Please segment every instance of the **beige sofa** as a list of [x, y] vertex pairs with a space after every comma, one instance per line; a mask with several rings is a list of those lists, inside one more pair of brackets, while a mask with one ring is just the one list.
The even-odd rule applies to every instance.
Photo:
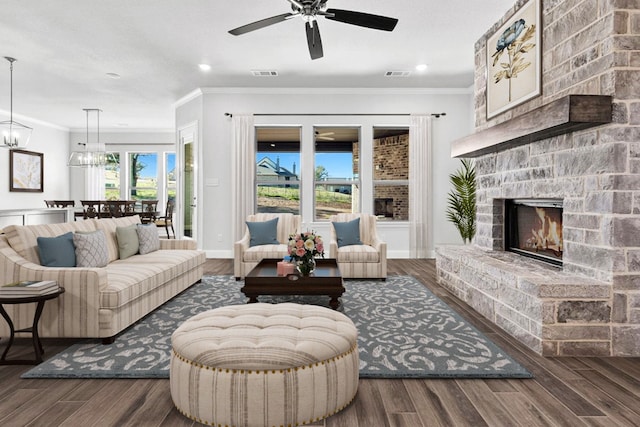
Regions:
[[[115, 227], [141, 223], [138, 216], [110, 219], [91, 219], [68, 223], [5, 227], [0, 238], [0, 283], [9, 283], [20, 280], [56, 280], [66, 290], [59, 298], [46, 302], [39, 326], [40, 337], [81, 337], [102, 338], [105, 343], [112, 342], [117, 334], [202, 278], [205, 253], [196, 249], [196, 242], [189, 240], [160, 240], [160, 250], [143, 255], [137, 254], [125, 259], [119, 259]], [[109, 255], [109, 264], [102, 268], [60, 267], [41, 267], [37, 246], [37, 236], [54, 237], [72, 231], [90, 231], [103, 230], [106, 236]], [[17, 329], [32, 326], [35, 304], [5, 305]], [[6, 322], [0, 320], [0, 336], [9, 336], [9, 330]]]

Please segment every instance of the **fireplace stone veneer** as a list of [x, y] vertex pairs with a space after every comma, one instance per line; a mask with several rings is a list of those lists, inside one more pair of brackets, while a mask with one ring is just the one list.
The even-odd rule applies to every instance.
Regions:
[[566, 273], [557, 267], [510, 252], [484, 250], [473, 245], [459, 246], [436, 247], [436, 261], [439, 283], [484, 316], [536, 352], [545, 356], [610, 356], [612, 342], [615, 338], [610, 327], [612, 313], [611, 302], [612, 287], [607, 283]]
[[[491, 119], [486, 119], [486, 86], [492, 80], [487, 71], [487, 43], [488, 36], [510, 19], [527, 0], [516, 0], [512, 9], [477, 42], [475, 48], [475, 132], [452, 145], [454, 156], [475, 157], [477, 181], [477, 232], [471, 246], [445, 246], [436, 249], [439, 282], [522, 342], [543, 355], [606, 356], [640, 356], [640, 65], [637, 43], [627, 42], [640, 38], [640, 2], [560, 0], [542, 2], [542, 94]], [[504, 227], [504, 199], [559, 199], [563, 201], [562, 228], [563, 238], [562, 267], [553, 267], [505, 250]]]

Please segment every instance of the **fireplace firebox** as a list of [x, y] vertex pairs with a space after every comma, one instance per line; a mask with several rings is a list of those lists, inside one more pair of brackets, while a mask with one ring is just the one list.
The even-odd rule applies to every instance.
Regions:
[[562, 266], [563, 240], [562, 218], [563, 208], [563, 200], [549, 199], [511, 199], [505, 201], [505, 250], [510, 251], [559, 266]]

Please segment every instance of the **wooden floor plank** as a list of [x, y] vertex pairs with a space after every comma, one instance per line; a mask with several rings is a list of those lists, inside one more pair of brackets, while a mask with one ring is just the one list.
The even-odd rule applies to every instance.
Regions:
[[[614, 425], [618, 427], [628, 426], [631, 427], [636, 427], [640, 425], [640, 415], [609, 395], [591, 381], [586, 379], [572, 380], [571, 382], [575, 387], [580, 389], [581, 393], [599, 407], [604, 414], [608, 415], [610, 419], [614, 421]], [[639, 406], [640, 402], [636, 400], [635, 406]]]
[[[636, 399], [640, 399], [640, 380], [639, 380], [626, 372], [605, 362], [600, 359], [595, 358], [585, 359], [585, 366], [589, 366], [592, 371], [609, 378], [615, 378], [615, 384], [620, 387], [623, 388], [625, 393], [628, 393], [636, 396]], [[585, 376], [585, 372], [580, 372], [581, 376]]]
[[548, 418], [556, 425], [560, 427], [575, 427], [584, 425], [583, 421], [566, 407], [554, 396], [545, 389], [534, 379], [525, 381], [513, 380], [508, 381], [521, 395], [525, 396], [531, 401], [535, 403], [545, 415]]
[[417, 413], [393, 413], [388, 416], [390, 423], [390, 427], [422, 427], [423, 425]]
[[[562, 374], [562, 379], [557, 377], [550, 372], [552, 371], [559, 372], [557, 365], [552, 359], [547, 361], [536, 355], [519, 350], [514, 347], [512, 351], [519, 355], [521, 360], [527, 360], [526, 368], [532, 373], [539, 384], [560, 401], [577, 416], [601, 416], [604, 414], [587, 400], [566, 384], [567, 377], [573, 379], [578, 374], [572, 373]], [[500, 345], [507, 345], [507, 341], [501, 336], [497, 336], [493, 339]]]
[[46, 392], [42, 392], [43, 389], [39, 389], [41, 392], [34, 395], [33, 398], [26, 402], [14, 411], [2, 419], [0, 424], [4, 427], [9, 426], [25, 426], [41, 416], [48, 417], [50, 413], [56, 413], [55, 405], [64, 396], [80, 384], [84, 380], [77, 380], [50, 380], [50, 387], [46, 389]]
[[481, 415], [486, 423], [493, 427], [505, 426], [506, 427], [521, 425], [516, 417], [514, 417], [504, 405], [502, 401], [497, 400], [493, 390], [489, 388], [485, 381], [481, 380], [467, 380], [458, 382], [462, 390]]
[[77, 411], [83, 404], [83, 402], [75, 401], [57, 401], [54, 405], [28, 425], [30, 427], [48, 427], [61, 425], [69, 416]]
[[430, 388], [439, 396], [455, 425], [467, 425], [480, 427], [489, 425], [482, 417], [475, 407], [467, 397], [460, 387], [460, 383], [467, 380], [455, 380], [444, 379], [440, 380], [426, 380]]
[[13, 389], [10, 395], [4, 397], [0, 402], [0, 425], [5, 425], [9, 416], [17, 411], [28, 402], [41, 393], [38, 389], [25, 389], [19, 388], [17, 389]]
[[157, 379], [150, 382], [151, 386], [149, 390], [144, 397], [143, 401], [139, 403], [138, 407], [133, 415], [124, 420], [122, 426], [138, 426], [142, 425], [159, 426], [172, 410], [173, 403], [168, 382], [164, 380]]
[[[437, 380], [405, 379], [361, 379], [359, 392], [354, 402], [342, 411], [312, 426], [319, 427], [395, 427], [450, 426], [461, 427], [481, 425], [497, 426], [517, 424], [571, 426], [602, 426], [639, 425], [640, 358], [543, 358], [488, 321], [437, 283], [434, 260], [392, 260], [388, 262], [388, 274], [411, 274], [461, 315], [535, 375], [535, 379]], [[168, 380], [98, 379], [75, 380], [37, 379], [21, 379], [20, 375], [32, 367], [28, 366], [0, 366], [0, 426], [45, 425], [45, 420], [65, 427], [138, 425], [144, 427], [192, 427], [200, 425], [179, 414], [172, 404], [168, 390]], [[205, 274], [233, 275], [233, 260], [210, 260], [205, 263]], [[43, 342], [47, 358], [79, 340], [46, 338]], [[15, 344], [15, 354], [29, 357], [34, 353], [30, 338], [19, 338]], [[0, 341], [0, 351], [6, 340]]]
[[113, 379], [109, 380], [89, 380], [99, 390], [89, 399], [73, 414], [60, 426], [63, 427], [74, 427], [80, 425], [96, 425], [106, 412], [110, 412], [112, 407], [116, 404], [117, 400], [121, 396], [135, 384], [136, 380], [126, 379]]
[[373, 425], [383, 427], [389, 427], [389, 423], [378, 387], [376, 381], [364, 381], [360, 380], [357, 398], [354, 404], [357, 414], [358, 424], [364, 426]]
[[402, 381], [386, 379], [377, 379], [372, 380], [376, 385], [381, 397], [385, 409], [387, 413], [414, 413], [415, 409], [412, 403], [408, 393]]
[[544, 414], [536, 404], [520, 393], [502, 393], [501, 395], [509, 407], [511, 415], [517, 418], [521, 425], [529, 427], [551, 427], [556, 425], [548, 418]]
[[454, 425], [453, 420], [447, 410], [439, 395], [433, 391], [425, 380], [414, 379], [412, 380], [404, 380], [405, 387], [409, 393], [414, 406], [424, 426], [433, 427], [445, 427]]
[[143, 380], [136, 380], [120, 395], [113, 396], [114, 403], [109, 411], [105, 412], [102, 417], [98, 420], [98, 425], [117, 426], [123, 426], [136, 415], [136, 413], [144, 403], [148, 394], [152, 388], [154, 380], [145, 379]]

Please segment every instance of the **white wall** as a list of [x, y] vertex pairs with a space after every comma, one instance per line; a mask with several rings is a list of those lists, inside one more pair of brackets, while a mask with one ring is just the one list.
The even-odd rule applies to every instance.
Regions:
[[[33, 128], [32, 136], [26, 150], [43, 153], [44, 179], [44, 192], [9, 192], [9, 149], [0, 148], [0, 209], [18, 209], [45, 208], [44, 199], [52, 199], [65, 200], [70, 198], [69, 175], [67, 164], [69, 153], [68, 147], [69, 131], [64, 128], [35, 120], [19, 119], [14, 116], [14, 120]], [[0, 121], [9, 120], [8, 115], [0, 114]]]
[[[176, 127], [179, 128], [194, 121], [199, 121], [201, 154], [198, 182], [220, 182], [217, 186], [201, 185], [199, 197], [203, 226], [198, 241], [209, 257], [232, 257], [233, 243], [230, 214], [231, 196], [231, 121], [223, 113], [311, 113], [316, 114], [387, 113], [435, 113], [446, 112], [446, 116], [433, 120], [433, 232], [433, 244], [462, 243], [457, 231], [445, 218], [446, 196], [450, 188], [448, 176], [459, 167], [459, 161], [450, 157], [450, 141], [471, 133], [473, 128], [469, 118], [474, 112], [471, 91], [441, 90], [296, 89], [220, 89], [202, 89], [203, 94], [176, 108]], [[360, 116], [353, 118], [337, 116], [317, 118], [311, 117], [263, 117], [256, 117], [256, 124], [300, 125], [305, 123], [318, 124], [348, 124], [380, 126], [409, 123], [408, 116]], [[408, 257], [408, 224], [380, 223], [380, 233], [388, 243], [389, 258]], [[328, 223], [311, 223], [303, 211], [304, 227], [315, 230], [325, 237], [329, 235]]]
[[[119, 151], [123, 152], [132, 151], [143, 151], [148, 150], [161, 152], [175, 150], [175, 133], [171, 131], [100, 131], [100, 142], [105, 144], [106, 151]], [[71, 181], [70, 190], [70, 195], [78, 204], [79, 200], [86, 199], [86, 168], [69, 168]], [[84, 146], [77, 144], [85, 142], [87, 138], [86, 131], [74, 131], [70, 133], [69, 143], [70, 151], [76, 151], [83, 150]], [[92, 144], [96, 141], [96, 137], [95, 133], [89, 133], [89, 139]]]

